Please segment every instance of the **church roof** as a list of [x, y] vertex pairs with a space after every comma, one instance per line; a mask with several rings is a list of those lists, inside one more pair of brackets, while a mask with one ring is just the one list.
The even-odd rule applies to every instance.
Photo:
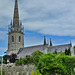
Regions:
[[66, 46], [70, 46], [72, 44], [65, 44], [61, 45], [51, 46], [49, 47], [59, 47]]
[[45, 52], [44, 51], [45, 46], [43, 45], [37, 45], [35, 46], [27, 47], [21, 48], [17, 54], [18, 59], [19, 58], [22, 58], [27, 55], [30, 55], [34, 52], [32, 51], [40, 50], [41, 52]]
[[47, 47], [48, 48], [47, 52], [49, 52], [49, 51], [53, 53], [55, 50], [56, 48], [57, 50], [57, 52], [60, 53], [60, 52], [65, 50], [66, 47], [67, 49], [72, 47], [72, 45], [70, 44], [64, 44], [62, 45], [52, 46], [48, 47], [48, 44], [47, 46], [43, 45], [39, 45], [27, 47], [21, 48], [17, 54], [17, 59], [23, 58], [24, 56], [28, 55], [28, 56], [32, 54], [33, 52], [34, 51], [39, 50], [44, 53], [45, 51], [45, 47]]
[[53, 53], [56, 49], [59, 54], [61, 51], [65, 51], [65, 49], [68, 49], [72, 47], [72, 45], [70, 44], [65, 44], [61, 45], [53, 46], [48, 47], [48, 53], [49, 51]]

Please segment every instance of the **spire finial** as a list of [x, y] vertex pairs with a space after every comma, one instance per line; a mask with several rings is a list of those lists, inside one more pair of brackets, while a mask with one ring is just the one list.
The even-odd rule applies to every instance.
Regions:
[[46, 39], [44, 35], [44, 45], [46, 45]]
[[14, 12], [13, 25], [14, 29], [16, 27], [19, 27], [19, 17], [18, 8], [18, 4], [17, 0], [15, 0], [15, 5]]
[[71, 39], [70, 41], [70, 45], [72, 45]]
[[52, 46], [52, 42], [50, 37], [50, 46]]
[[12, 28], [12, 19], [10, 24], [11, 26]]
[[22, 26], [22, 21], [20, 21], [20, 26]]

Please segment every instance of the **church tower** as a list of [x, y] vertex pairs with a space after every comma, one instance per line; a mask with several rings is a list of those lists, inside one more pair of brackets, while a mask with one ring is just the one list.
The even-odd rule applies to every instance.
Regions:
[[8, 55], [11, 55], [12, 53], [16, 54], [19, 50], [19, 49], [24, 47], [24, 26], [23, 28], [22, 23], [19, 19], [18, 7], [18, 3], [17, 0], [15, 0], [15, 4], [14, 13], [13, 22], [12, 20], [8, 28]]

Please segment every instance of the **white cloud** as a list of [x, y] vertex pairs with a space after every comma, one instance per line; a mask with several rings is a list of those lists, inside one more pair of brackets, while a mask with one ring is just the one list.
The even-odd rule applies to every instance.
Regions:
[[[20, 19], [23, 21], [23, 24], [26, 30], [28, 30], [35, 31], [39, 33], [52, 35], [63, 36], [75, 36], [74, 31], [75, 33], [75, 0], [18, 0], [19, 6]], [[13, 17], [14, 9], [14, 4], [15, 0], [0, 0], [0, 11], [1, 9], [0, 13], [1, 17], [0, 15], [0, 28], [6, 28], [6, 25], [8, 25]]]
[[75, 23], [74, 19], [75, 21], [75, 15], [74, 17], [75, 13], [75, 9], [74, 7], [75, 1], [73, 0], [69, 1], [71, 0], [64, 0], [66, 1], [60, 0], [41, 0], [41, 2], [38, 0], [37, 2], [36, 0], [26, 2], [28, 1], [26, 0], [25, 0], [26, 4], [24, 4], [23, 10], [25, 13], [23, 19], [26, 19], [24, 20], [23, 21], [24, 25], [26, 29], [33, 31], [39, 32], [39, 33], [52, 35], [63, 36], [75, 36], [74, 31], [75, 33]]

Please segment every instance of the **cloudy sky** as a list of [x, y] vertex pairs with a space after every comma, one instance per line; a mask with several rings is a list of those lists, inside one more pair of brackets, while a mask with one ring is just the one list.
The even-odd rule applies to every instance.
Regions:
[[[34, 45], [43, 44], [43, 39], [44, 35], [46, 36], [47, 40], [48, 44], [49, 43], [49, 39], [52, 38], [53, 45], [65, 44], [70, 43], [70, 39], [71, 40], [74, 47], [75, 43], [75, 0], [18, 0], [19, 12], [20, 19], [22, 22], [25, 30], [24, 31], [25, 35], [24, 36], [24, 41], [25, 39], [24, 44], [25, 42], [24, 46], [27, 47], [25, 46], [30, 46]], [[4, 54], [4, 51], [8, 50], [8, 25], [10, 25], [11, 20], [13, 20], [14, 7], [15, 1], [16, 0], [0, 0], [0, 55]]]

